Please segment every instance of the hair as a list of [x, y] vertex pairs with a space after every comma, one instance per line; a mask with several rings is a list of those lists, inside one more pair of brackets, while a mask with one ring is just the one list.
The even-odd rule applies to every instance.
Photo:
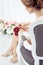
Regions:
[[21, 0], [23, 4], [27, 7], [34, 7], [38, 10], [43, 8], [43, 0]]

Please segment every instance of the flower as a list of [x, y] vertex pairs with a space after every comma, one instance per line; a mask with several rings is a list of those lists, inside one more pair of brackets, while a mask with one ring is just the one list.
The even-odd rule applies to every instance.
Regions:
[[8, 34], [12, 35], [13, 34], [13, 30], [15, 25], [15, 22], [7, 22], [0, 20], [0, 32], [1, 30], [4, 34]]
[[7, 28], [7, 29], [6, 33], [9, 34], [13, 33], [13, 29], [11, 28]]

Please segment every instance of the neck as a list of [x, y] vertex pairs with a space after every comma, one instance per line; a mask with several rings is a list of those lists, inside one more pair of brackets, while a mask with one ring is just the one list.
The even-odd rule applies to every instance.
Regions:
[[41, 11], [35, 11], [35, 13], [38, 19], [40, 16], [43, 16], [43, 10], [39, 10]]

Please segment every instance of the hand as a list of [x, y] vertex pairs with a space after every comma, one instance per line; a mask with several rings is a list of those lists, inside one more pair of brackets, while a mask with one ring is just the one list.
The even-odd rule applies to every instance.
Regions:
[[25, 26], [21, 28], [22, 30], [27, 31], [29, 30], [29, 27], [25, 27]]
[[32, 44], [31, 39], [27, 39], [28, 42], [31, 46]]
[[22, 23], [18, 25], [21, 25], [21, 27], [28, 26], [32, 23], [29, 22], [27, 23]]

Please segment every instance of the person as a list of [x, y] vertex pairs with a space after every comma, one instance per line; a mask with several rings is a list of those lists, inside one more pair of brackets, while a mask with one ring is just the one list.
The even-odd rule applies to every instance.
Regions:
[[42, 15], [43, 17], [43, 0], [21, 0], [21, 1], [24, 5], [27, 11], [31, 13], [31, 14], [34, 13], [35, 13], [35, 14], [37, 17], [37, 19], [41, 17]]
[[[12, 57], [11, 62], [16, 62], [17, 61], [17, 57], [16, 48], [18, 44], [19, 38], [19, 33], [20, 35], [19, 31], [20, 32], [28, 31], [29, 27], [27, 27], [31, 24], [29, 23], [23, 23], [19, 24], [15, 23], [15, 26], [13, 30], [13, 36], [10, 48], [8, 50], [5, 54], [3, 54], [4, 57], [8, 57], [9, 55], [13, 55], [13, 59]], [[31, 41], [29, 40], [26, 41], [30, 42], [31, 45]]]
[[[32, 14], [33, 12], [35, 14], [36, 18], [37, 19], [33, 19], [35, 20], [30, 23], [33, 24], [33, 23], [38, 21], [39, 20], [43, 20], [43, 0], [21, 0], [21, 1], [28, 13]], [[24, 43], [23, 45], [25, 48], [24, 47], [25, 52], [27, 48], [29, 52], [29, 45]], [[21, 36], [22, 40], [23, 41], [25, 41], [26, 36], [24, 35]], [[31, 44], [32, 46], [32, 41]], [[28, 34], [29, 35], [29, 31]], [[31, 36], [27, 36], [29, 37]], [[28, 45], [28, 49], [27, 47]], [[22, 43], [23, 43], [24, 42], [22, 42]], [[27, 53], [28, 53], [28, 52], [27, 51]]]
[[28, 13], [32, 14], [33, 12], [35, 14], [36, 18], [35, 21], [30, 22], [32, 23], [36, 22], [36, 20], [41, 19], [43, 18], [43, 0], [21, 0], [21, 1]]
[[[36, 19], [33, 22], [32, 24], [34, 24], [34, 22], [37, 23], [37, 22], [43, 22], [43, 0], [21, 0], [22, 3], [23, 3], [24, 6], [25, 6], [25, 8], [27, 11], [30, 12], [31, 15], [33, 13], [36, 15]], [[30, 46], [33, 46], [33, 47], [31, 47], [31, 49], [29, 49], [29, 44], [26, 44], [26, 42], [23, 44], [23, 42], [22, 42], [22, 46], [20, 46], [20, 53], [21, 53], [20, 58], [22, 59], [22, 61], [24, 61], [24, 64], [27, 64], [28, 65], [29, 64], [29, 65], [34, 65], [34, 61], [36, 61], [36, 63], [38, 62], [36, 60], [38, 59], [35, 58], [36, 55], [36, 51], [34, 55], [34, 50], [33, 49], [34, 46], [33, 46], [34, 44]], [[24, 41], [23, 38], [26, 38], [24, 36], [22, 36], [22, 40]], [[39, 53], [37, 52], [39, 57]], [[29, 32], [28, 35], [29, 35]], [[39, 47], [39, 46], [36, 46]], [[33, 53], [32, 50], [33, 50]], [[37, 30], [39, 30], [37, 29]], [[38, 33], [38, 31], [37, 32]], [[39, 42], [39, 40], [38, 41]], [[39, 50], [39, 48], [38, 49]], [[24, 53], [26, 53], [24, 54]], [[31, 26], [30, 26], [31, 27]], [[39, 27], [38, 27], [39, 28]], [[36, 35], [37, 35], [37, 34]], [[38, 37], [38, 36], [37, 37]], [[24, 45], [25, 44], [25, 45]], [[30, 60], [31, 59], [31, 60]], [[40, 63], [40, 62], [39, 63]]]
[[[43, 19], [43, 0], [21, 0], [21, 1], [28, 13], [32, 14], [33, 12], [35, 14], [36, 18], [37, 19], [33, 19], [35, 20], [31, 22], [31, 24], [35, 22], [40, 19]], [[21, 37], [24, 42], [23, 38], [27, 38], [25, 37], [27, 36], [23, 35]], [[24, 46], [27, 48], [25, 44]], [[29, 36], [29, 33], [28, 34]], [[31, 43], [32, 45], [32, 42]]]

